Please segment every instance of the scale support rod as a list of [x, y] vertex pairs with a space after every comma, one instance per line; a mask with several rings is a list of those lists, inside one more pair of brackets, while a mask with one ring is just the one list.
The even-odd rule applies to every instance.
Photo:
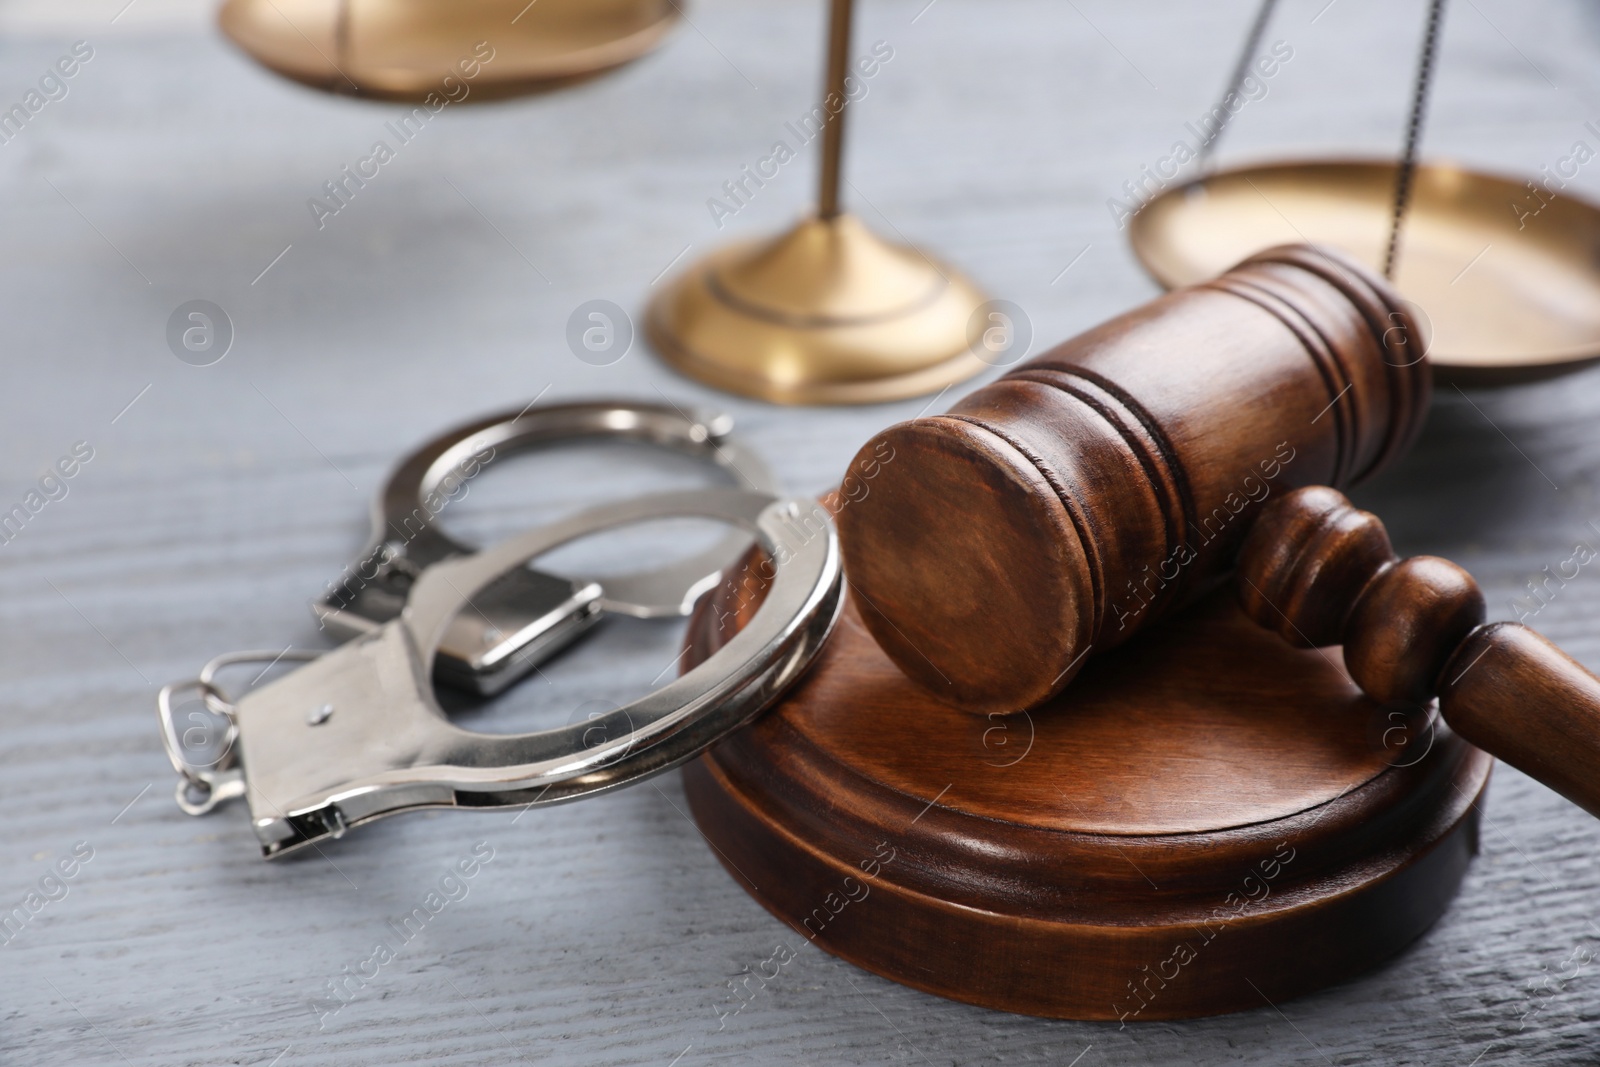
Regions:
[[[853, 0], [830, 0], [830, 17], [827, 48], [827, 68], [823, 101], [823, 108], [828, 117], [823, 133], [818, 214], [825, 221], [840, 215], [840, 192], [846, 94], [846, 82], [853, 17]], [[829, 104], [834, 99], [840, 104], [836, 112]]]

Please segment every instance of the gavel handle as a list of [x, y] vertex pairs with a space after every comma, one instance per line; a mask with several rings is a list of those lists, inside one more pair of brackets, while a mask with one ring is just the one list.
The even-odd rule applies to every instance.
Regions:
[[1543, 636], [1518, 623], [1484, 624], [1484, 597], [1469, 573], [1437, 557], [1396, 558], [1381, 522], [1330, 488], [1311, 487], [1291, 492], [1264, 508], [1240, 553], [1237, 588], [1243, 610], [1256, 621], [1301, 646], [1343, 644], [1347, 669], [1360, 688], [1382, 704], [1420, 706], [1437, 696], [1444, 721], [1465, 740], [1525, 772], [1600, 818], [1600, 680]]
[[1531, 776], [1600, 818], [1600, 680], [1542, 635], [1519, 623], [1494, 623], [1473, 630], [1447, 664], [1439, 679], [1440, 713], [1453, 730], [1468, 741]]

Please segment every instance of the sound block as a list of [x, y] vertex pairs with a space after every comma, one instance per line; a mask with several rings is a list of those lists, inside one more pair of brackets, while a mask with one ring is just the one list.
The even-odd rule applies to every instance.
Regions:
[[[909, 682], [873, 643], [851, 605], [812, 672], [768, 713], [685, 768], [685, 787], [697, 823], [735, 880], [798, 935], [865, 969], [927, 992], [996, 1009], [1049, 1017], [1132, 1022], [1200, 1016], [1265, 1006], [1352, 977], [1400, 951], [1436, 921], [1455, 893], [1477, 845], [1478, 809], [1493, 760], [1450, 733], [1433, 713], [1386, 710], [1364, 697], [1346, 675], [1338, 649], [1296, 650], [1246, 620], [1228, 596], [1220, 594], [1092, 663], [1055, 701], [1023, 716], [978, 716], [943, 705]], [[727, 594], [705, 600], [690, 624], [688, 661], [698, 662], [720, 647], [754, 608]]]

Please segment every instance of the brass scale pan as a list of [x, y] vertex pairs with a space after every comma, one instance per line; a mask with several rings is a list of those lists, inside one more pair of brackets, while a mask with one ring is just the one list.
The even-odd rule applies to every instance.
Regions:
[[[1531, 190], [1530, 183], [1443, 164], [1417, 166], [1395, 282], [1432, 327], [1430, 357], [1439, 380], [1467, 386], [1509, 384], [1563, 374], [1600, 361], [1600, 208], [1565, 191]], [[1393, 207], [1396, 167], [1393, 162], [1344, 160], [1273, 163], [1222, 171], [1163, 192], [1129, 222], [1132, 248], [1151, 276], [1169, 289], [1212, 277], [1265, 246], [1302, 241], [1337, 246], [1376, 268], [1382, 265]]]
[[274, 72], [317, 90], [412, 102], [437, 91], [462, 60], [470, 60], [479, 41], [493, 47], [493, 59], [474, 72], [471, 93], [475, 100], [524, 95], [558, 88], [617, 68], [655, 49], [678, 19], [671, 0], [308, 0], [227, 0], [218, 16], [224, 33], [258, 62]]

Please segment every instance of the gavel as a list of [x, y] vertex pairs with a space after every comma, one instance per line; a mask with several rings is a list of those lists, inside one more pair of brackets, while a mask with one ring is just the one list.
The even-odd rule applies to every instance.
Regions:
[[1060, 692], [1087, 660], [1224, 582], [1234, 567], [1245, 613], [1300, 646], [1344, 644], [1347, 671], [1379, 703], [1417, 707], [1438, 696], [1441, 716], [1461, 735], [1600, 816], [1600, 681], [1531, 629], [1515, 624], [1485, 624], [1482, 594], [1466, 571], [1434, 557], [1397, 561], [1381, 523], [1338, 493], [1402, 455], [1420, 429], [1431, 391], [1424, 339], [1407, 306], [1383, 280], [1335, 251], [1288, 245], [1257, 254], [1212, 281], [1168, 294], [1082, 334], [975, 391], [944, 414], [897, 424], [867, 442], [857, 459], [878, 464], [869, 492], [838, 512], [847, 574], [861, 617], [881, 647], [905, 674], [947, 703], [985, 714], [1029, 710]]

